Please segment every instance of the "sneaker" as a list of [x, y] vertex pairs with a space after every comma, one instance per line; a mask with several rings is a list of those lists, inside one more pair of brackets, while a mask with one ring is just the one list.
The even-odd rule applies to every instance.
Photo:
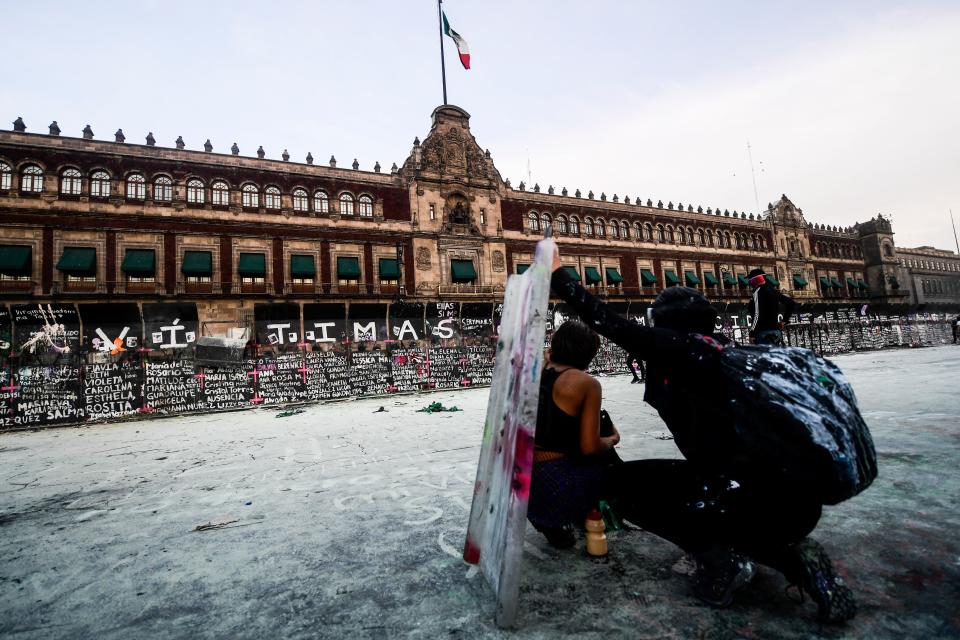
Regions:
[[822, 546], [815, 540], [808, 538], [793, 546], [791, 552], [799, 566], [796, 570], [800, 574], [785, 576], [797, 587], [809, 594], [818, 606], [818, 616], [820, 621], [826, 623], [839, 623], [853, 618], [857, 611], [857, 606], [851, 590], [843, 584], [842, 578], [836, 575], [831, 562]]
[[756, 566], [751, 560], [727, 550], [697, 555], [697, 567], [694, 577], [694, 593], [700, 600], [714, 607], [727, 607], [732, 604], [735, 591], [750, 582], [756, 573]]
[[562, 527], [556, 528], [541, 527], [534, 524], [535, 529], [543, 534], [551, 546], [558, 549], [566, 549], [572, 547], [576, 544], [576, 537], [574, 533], [572, 525], [568, 524]]

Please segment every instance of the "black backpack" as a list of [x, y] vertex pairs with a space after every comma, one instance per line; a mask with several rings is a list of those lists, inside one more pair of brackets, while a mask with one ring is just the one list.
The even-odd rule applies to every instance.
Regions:
[[808, 349], [767, 346], [748, 346], [729, 344], [722, 348], [719, 361], [735, 423], [735, 429], [745, 451], [751, 458], [769, 463], [784, 471], [788, 477], [809, 488], [822, 504], [837, 504], [856, 495], [868, 487], [877, 476], [876, 454], [870, 432], [859, 411], [854, 392], [838, 367]]

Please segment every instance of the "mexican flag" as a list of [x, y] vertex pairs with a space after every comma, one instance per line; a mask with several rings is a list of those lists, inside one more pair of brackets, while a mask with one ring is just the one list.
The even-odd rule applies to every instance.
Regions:
[[451, 28], [447, 19], [445, 12], [441, 12], [442, 16], [444, 34], [452, 39], [455, 43], [457, 47], [461, 63], [465, 69], [470, 69], [470, 55], [467, 43], [458, 33]]

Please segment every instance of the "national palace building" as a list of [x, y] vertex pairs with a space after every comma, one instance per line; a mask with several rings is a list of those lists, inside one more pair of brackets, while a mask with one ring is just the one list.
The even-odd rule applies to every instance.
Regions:
[[468, 113], [455, 106], [441, 106], [433, 111], [431, 128], [422, 142], [417, 138], [403, 165], [362, 171], [356, 160], [344, 168], [332, 157], [325, 163], [266, 158], [262, 147], [254, 158], [242, 155], [234, 143], [230, 153], [215, 153], [208, 140], [203, 150], [189, 150], [180, 138], [173, 148], [158, 146], [151, 133], [144, 144], [130, 144], [118, 130], [113, 141], [96, 140], [88, 125], [81, 138], [62, 135], [54, 121], [46, 133], [31, 132], [18, 117], [12, 131], [0, 131], [0, 300], [10, 304], [41, 302], [195, 302], [202, 322], [246, 323], [254, 303], [288, 302], [493, 301], [501, 300], [508, 274], [522, 272], [532, 259], [534, 243], [551, 226], [565, 264], [589, 287], [611, 300], [651, 300], [667, 285], [695, 286], [716, 302], [746, 302], [749, 292], [745, 277], [751, 268], [764, 268], [787, 293], [804, 303], [955, 305], [960, 298], [960, 260], [955, 253], [928, 248], [896, 248], [890, 222], [881, 215], [848, 229], [811, 222], [785, 195], [758, 215], [675, 202], [509, 183], [470, 132]]

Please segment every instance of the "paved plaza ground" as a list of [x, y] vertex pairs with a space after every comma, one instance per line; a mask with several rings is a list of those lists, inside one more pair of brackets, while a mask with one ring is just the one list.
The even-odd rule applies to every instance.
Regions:
[[[706, 609], [691, 596], [681, 550], [639, 529], [612, 532], [608, 559], [589, 560], [581, 549], [556, 551], [528, 526], [522, 581], [520, 630], [505, 634], [493, 626], [493, 597], [483, 578], [460, 558], [477, 461], [488, 389], [315, 405], [287, 418], [265, 410], [109, 424], [0, 435], [0, 637], [7, 638], [499, 638], [809, 638], [960, 638], [960, 346], [854, 354], [835, 358], [853, 383], [879, 450], [880, 477], [866, 493], [837, 507], [828, 507], [816, 533], [861, 601], [859, 617], [841, 628], [820, 627], [812, 604], [791, 599], [780, 576], [765, 568], [729, 610]], [[654, 410], [640, 402], [642, 386], [629, 384], [629, 375], [602, 378], [606, 405], [622, 432], [621, 458], [678, 456]], [[462, 408], [463, 412], [432, 414], [415, 412], [433, 400]], [[195, 532], [198, 524], [232, 522], [224, 527]]]

